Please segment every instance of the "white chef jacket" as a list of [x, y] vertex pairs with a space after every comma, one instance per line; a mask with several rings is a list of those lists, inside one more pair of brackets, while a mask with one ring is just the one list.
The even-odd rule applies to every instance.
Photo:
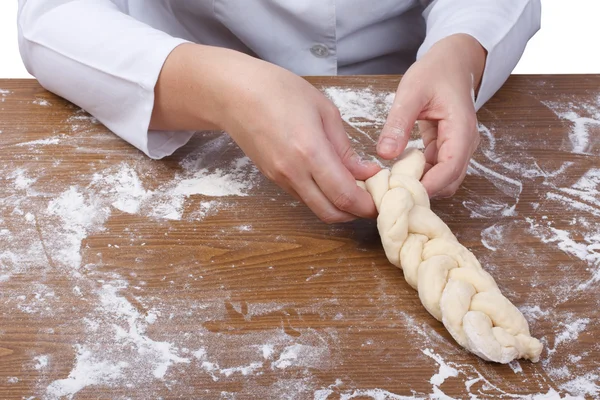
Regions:
[[154, 102], [154, 88], [165, 60], [175, 47], [187, 41], [235, 49], [279, 65], [300, 75], [379, 74], [401, 74], [437, 41], [455, 33], [466, 33], [477, 39], [488, 52], [486, 65], [476, 104], [478, 109], [500, 88], [518, 61], [529, 39], [540, 28], [541, 0], [192, 0], [19, 0], [18, 26], [20, 51], [27, 70], [46, 88], [85, 109], [115, 133], [155, 159], [169, 155], [189, 140], [193, 132], [148, 131]]

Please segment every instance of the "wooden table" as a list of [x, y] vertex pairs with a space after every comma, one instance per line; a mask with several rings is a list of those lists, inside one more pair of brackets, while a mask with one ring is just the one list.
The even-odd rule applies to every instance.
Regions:
[[[386, 261], [373, 220], [328, 226], [318, 221], [311, 212], [261, 176], [226, 135], [218, 133], [197, 134], [190, 143], [165, 160], [153, 161], [109, 132], [79, 108], [43, 90], [34, 80], [0, 80], [0, 399], [73, 397], [78, 398], [336, 399], [389, 398], [524, 398], [528, 395], [553, 392], [600, 398], [599, 310], [600, 306], [600, 76], [514, 76], [479, 113], [483, 140], [463, 185], [454, 198], [434, 201], [433, 208], [495, 278], [505, 294], [525, 313], [533, 333], [546, 344], [540, 363], [489, 364], [461, 349], [425, 310], [399, 270]], [[386, 95], [395, 90], [399, 77], [310, 78], [311, 83], [338, 96], [348, 131], [361, 151], [371, 155], [385, 112]], [[356, 99], [369, 104], [360, 106], [380, 114], [357, 117]]]

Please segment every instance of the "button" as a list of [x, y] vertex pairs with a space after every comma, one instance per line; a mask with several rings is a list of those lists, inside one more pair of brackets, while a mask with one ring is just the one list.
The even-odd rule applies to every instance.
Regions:
[[329, 50], [325, 45], [321, 44], [316, 44], [312, 46], [310, 50], [312, 54], [316, 57], [321, 58], [327, 57], [329, 54]]

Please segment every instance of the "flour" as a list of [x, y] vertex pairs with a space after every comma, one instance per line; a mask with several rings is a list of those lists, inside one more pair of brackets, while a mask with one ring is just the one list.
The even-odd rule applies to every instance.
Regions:
[[558, 345], [562, 343], [566, 343], [574, 341], [578, 338], [580, 333], [584, 331], [587, 326], [590, 322], [590, 318], [579, 318], [567, 324], [560, 322], [558, 326], [564, 326], [564, 330], [556, 336], [554, 343], [554, 348], [550, 351], [555, 351]]
[[322, 363], [326, 364], [329, 357], [329, 353], [328, 349], [321, 347], [305, 345], [296, 343], [290, 346], [285, 347], [277, 360], [272, 363], [271, 368], [286, 369], [292, 366], [302, 366], [300, 367], [314, 366]]
[[424, 354], [433, 359], [438, 363], [439, 367], [439, 371], [430, 378], [430, 382], [433, 386], [438, 387], [443, 384], [446, 379], [452, 377], [458, 377], [458, 371], [454, 368], [445, 363], [443, 359], [439, 355], [434, 353], [432, 349], [421, 350]]
[[37, 179], [32, 178], [27, 175], [27, 171], [21, 168], [16, 168], [12, 173], [8, 174], [7, 179], [13, 181], [14, 188], [18, 190], [24, 190], [29, 188]]
[[77, 345], [77, 352], [75, 366], [67, 378], [55, 381], [47, 388], [46, 394], [54, 398], [65, 397], [72, 399], [76, 393], [87, 387], [100, 385], [110, 387], [116, 385], [122, 378], [122, 370], [131, 366], [126, 362], [122, 361], [117, 363], [113, 363], [105, 360], [100, 361], [96, 359], [94, 354], [85, 348]]
[[[226, 170], [217, 170], [210, 172], [206, 169], [197, 170], [188, 170], [175, 176], [173, 180], [162, 184], [153, 190], [147, 189], [136, 171], [131, 165], [124, 163], [94, 174], [88, 189], [97, 196], [117, 210], [131, 214], [139, 214], [149, 217], [171, 220], [181, 220], [183, 216], [186, 198], [196, 195], [208, 197], [240, 197], [247, 196], [258, 176], [258, 172], [246, 156], [233, 161]], [[188, 219], [199, 221], [210, 215], [214, 215], [218, 210], [220, 206], [225, 206], [225, 202], [214, 200], [201, 201], [199, 208], [191, 211]]]
[[98, 195], [106, 196], [112, 207], [123, 212], [131, 214], [135, 214], [139, 212], [141, 203], [150, 197], [150, 193], [144, 189], [143, 185], [136, 172], [132, 167], [123, 163], [113, 169], [102, 171], [104, 172], [94, 174], [90, 184], [90, 188], [95, 190]]
[[552, 223], [542, 223], [533, 219], [528, 217], [526, 221], [529, 225], [529, 232], [540, 239], [544, 243], [550, 243], [555, 244], [562, 251], [578, 259], [586, 262], [591, 268], [591, 277], [586, 281], [581, 283], [576, 290], [584, 290], [600, 280], [600, 255], [597, 251], [600, 238], [600, 225], [594, 227], [594, 229], [587, 229], [582, 232], [582, 239], [573, 239], [571, 232], [550, 226]]
[[470, 160], [470, 165], [477, 173], [489, 179], [492, 184], [508, 196], [514, 197], [518, 203], [519, 196], [523, 189], [523, 185], [521, 181], [500, 173], [474, 160]]
[[371, 137], [366, 131], [360, 128], [369, 127], [381, 128], [385, 123], [395, 95], [393, 92], [386, 93], [376, 92], [369, 88], [356, 90], [338, 87], [327, 87], [324, 91], [325, 95], [336, 105], [340, 112], [341, 118], [348, 124], [372, 142], [377, 142], [376, 138]]
[[50, 356], [48, 355], [39, 355], [41, 356], [36, 356], [34, 359], [35, 364], [34, 367], [37, 370], [42, 370], [48, 367], [49, 363]]
[[[208, 397], [351, 399], [446, 399], [445, 384], [464, 387], [464, 398], [575, 399], [568, 395], [598, 397], [600, 376], [587, 368], [598, 351], [574, 352], [575, 345], [597, 322], [590, 316], [571, 314], [557, 309], [558, 295], [563, 290], [583, 296], [593, 293], [600, 281], [600, 261], [596, 256], [600, 228], [593, 217], [600, 216], [600, 168], [590, 168], [573, 182], [563, 181], [564, 173], [580, 165], [570, 161], [540, 166], [532, 157], [499, 154], [501, 140], [514, 141], [516, 134], [480, 125], [483, 160], [470, 164], [469, 173], [489, 181], [499, 192], [486, 197], [474, 191], [460, 207], [473, 218], [485, 218], [489, 223], [471, 238], [475, 244], [479, 239], [493, 257], [500, 259], [515, 249], [528, 250], [528, 245], [506, 244], [514, 229], [522, 229], [522, 235], [538, 239], [542, 246], [567, 254], [576, 265], [589, 268], [589, 280], [559, 283], [540, 292], [531, 281], [532, 296], [521, 298], [521, 310], [534, 329], [550, 318], [556, 321], [554, 331], [544, 332], [547, 353], [535, 373], [519, 363], [504, 368], [516, 377], [538, 385], [540, 393], [520, 396], [519, 388], [497, 382], [497, 373], [484, 363], [469, 365], [455, 361], [464, 359], [454, 342], [437, 333], [430, 321], [419, 321], [410, 313], [382, 307], [380, 318], [394, 318], [405, 327], [409, 340], [431, 364], [431, 375], [418, 382], [431, 390], [396, 394], [384, 386], [361, 387], [342, 374], [333, 384], [322, 386], [322, 379], [348, 362], [339, 356], [349, 334], [341, 328], [305, 328], [305, 314], [332, 322], [348, 317], [347, 299], [316, 299], [303, 308], [283, 301], [267, 301], [245, 304], [236, 293], [229, 293], [225, 285], [197, 287], [204, 281], [198, 270], [165, 277], [164, 286], [147, 285], [142, 260], [127, 260], [127, 243], [141, 238], [135, 220], [144, 220], [174, 242], [180, 232], [173, 221], [208, 222], [226, 208], [233, 214], [258, 185], [261, 174], [225, 134], [210, 135], [178, 165], [167, 167], [136, 155], [108, 168], [102, 159], [67, 188], [52, 181], [53, 173], [60, 172], [60, 158], [49, 163], [29, 164], [31, 154], [46, 146], [63, 146], [83, 152], [81, 138], [97, 120], [79, 111], [68, 120], [77, 135], [55, 133], [52, 137], [17, 144], [13, 147], [25, 161], [0, 166], [3, 191], [0, 200], [0, 281], [2, 301], [17, 314], [40, 320], [39, 334], [53, 334], [69, 303], [85, 315], [72, 329], [81, 333], [72, 339], [72, 358], [32, 353], [25, 365], [38, 373], [36, 397], [77, 397], [83, 389], [105, 388], [149, 399], [164, 388], [193, 399], [190, 382], [204, 378]], [[332, 88], [326, 92], [338, 106], [344, 120], [362, 133], [384, 126], [394, 93]], [[92, 236], [104, 234], [112, 219], [123, 214], [127, 222], [119, 239], [112, 238], [100, 248], [91, 248], [85, 241]], [[587, 139], [573, 142], [567, 137], [569, 149], [579, 146], [589, 153], [594, 151], [595, 122], [564, 120], [587, 131]], [[569, 226], [559, 225], [549, 217], [548, 204], [577, 212]], [[215, 234], [248, 237], [259, 227], [242, 220]], [[312, 285], [322, 284], [324, 278], [338, 277], [339, 270], [313, 268], [303, 277]], [[392, 288], [379, 288], [372, 304], [393, 304]], [[600, 119], [593, 103], [573, 110], [579, 118]], [[184, 291], [193, 289], [211, 291], [204, 302], [193, 301]], [[263, 330], [239, 330], [237, 322], [271, 324]], [[525, 193], [538, 204], [535, 215], [518, 201]], [[200, 249], [197, 264], [213, 262], [216, 258]], [[379, 343], [367, 336], [360, 351], [372, 351]], [[146, 237], [140, 245], [153, 257], [160, 256]], [[532, 250], [522, 268], [541, 262]], [[212, 382], [219, 387], [238, 387], [234, 392], [213, 391]], [[279, 265], [264, 266], [264, 274], [279, 272]], [[106, 252], [119, 252], [118, 265], [114, 265]], [[69, 290], [57, 291], [56, 280], [70, 284]], [[164, 267], [180, 270], [181, 265], [167, 259]], [[548, 192], [532, 196], [533, 183]], [[172, 327], [186, 326], [185, 321], [193, 321], [193, 329], [176, 330]], [[408, 146], [423, 148], [422, 139], [414, 139]], [[280, 245], [292, 242], [282, 234], [276, 239]], [[16, 284], [28, 277], [39, 284]], [[518, 272], [508, 271], [506, 279], [516, 279]], [[278, 377], [274, 382], [265, 383], [267, 375]], [[84, 150], [102, 154], [97, 147]], [[14, 376], [7, 383], [20, 382]]]
[[394, 96], [394, 92], [384, 93], [378, 93], [369, 88], [356, 90], [338, 87], [327, 87], [324, 92], [338, 108], [343, 119], [351, 125], [355, 124], [362, 126], [381, 125], [385, 123], [387, 116], [393, 102]]
[[41, 106], [48, 107], [52, 105], [50, 102], [44, 99], [37, 99], [33, 101], [33, 104], [39, 105]]
[[534, 306], [523, 306], [518, 309], [523, 313], [527, 320], [532, 321], [547, 317], [550, 315], [550, 311], [546, 310], [541, 310], [541, 309], [538, 304]]
[[597, 398], [600, 394], [600, 385], [597, 383], [600, 382], [600, 374], [589, 373], [582, 376], [580, 376], [565, 383], [559, 386], [560, 388], [576, 395], [581, 396], [591, 396]]
[[[75, 365], [67, 378], [52, 382], [46, 391], [49, 396], [67, 396], [71, 397], [84, 388], [96, 385], [111, 386], [128, 382], [135, 376], [138, 382], [148, 378], [163, 379], [172, 365], [180, 363], [190, 363], [190, 359], [179, 355], [179, 351], [172, 343], [153, 340], [145, 333], [150, 322], [127, 300], [119, 294], [119, 290], [125, 289], [127, 285], [123, 282], [117, 281], [112, 284], [104, 284], [98, 292], [100, 302], [97, 306], [87, 332], [89, 342], [76, 345], [77, 354]], [[135, 364], [130, 364], [133, 359]]]
[[84, 194], [76, 186], [72, 186], [56, 199], [49, 202], [45, 213], [50, 217], [57, 217], [60, 225], [52, 236], [45, 237], [46, 245], [54, 250], [52, 256], [53, 262], [72, 268], [77, 268], [81, 267], [82, 257], [80, 251], [82, 241], [86, 238], [89, 233], [102, 229], [104, 223], [110, 215], [110, 210], [95, 198]]
[[519, 374], [523, 373], [523, 370], [519, 362], [515, 360], [513, 360], [513, 361], [509, 363], [509, 367], [512, 369], [515, 374]]
[[[583, 397], [574, 397], [568, 394], [562, 395], [553, 388], [548, 389], [546, 393], [540, 393], [523, 395], [515, 393], [511, 393], [501, 389], [494, 384], [472, 365], [461, 364], [454, 362], [448, 362], [440, 355], [435, 353], [430, 349], [423, 349], [422, 353], [431, 358], [435, 361], [439, 368], [438, 372], [431, 377], [432, 391], [428, 398], [437, 399], [448, 399], [452, 400], [453, 398], [445, 394], [440, 387], [447, 379], [462, 379], [465, 389], [471, 399], [484, 398], [509, 398], [525, 400], [583, 400]], [[523, 372], [520, 366], [515, 365], [510, 367], [514, 372], [520, 374]], [[574, 393], [570, 389], [569, 392]]]
[[55, 145], [60, 143], [60, 137], [52, 137], [50, 138], [37, 140], [19, 143], [14, 146], [18, 147], [26, 147], [42, 146]]
[[596, 98], [595, 101], [586, 103], [575, 103], [571, 101], [555, 102], [542, 102], [561, 119], [570, 123], [572, 127], [568, 135], [570, 141], [571, 147], [570, 151], [577, 154], [590, 154], [594, 149], [594, 143], [591, 142], [591, 138], [597, 137], [597, 132], [600, 132], [600, 98]]
[[395, 394], [383, 389], [375, 388], [377, 389], [364, 389], [354, 390], [348, 393], [342, 393], [339, 400], [348, 400], [358, 398], [358, 399], [368, 397], [372, 398], [374, 400], [400, 400], [421, 399], [425, 399], [421, 397], [415, 397], [413, 396], [409, 397]]
[[187, 179], [181, 179], [173, 189], [173, 194], [185, 196], [196, 195], [201, 195], [213, 197], [234, 196], [246, 196], [248, 190], [252, 188], [251, 183], [241, 181], [241, 176], [219, 170], [209, 173], [205, 170], [200, 170]]
[[505, 244], [504, 231], [506, 227], [496, 224], [495, 224], [481, 231], [481, 242], [484, 246], [490, 250], [495, 252]]
[[[5, 102], [5, 97], [12, 93], [11, 91], [3, 89], [0, 89], [0, 102]], [[1, 134], [1, 130], [0, 132]]]
[[178, 355], [178, 349], [174, 347], [172, 343], [152, 340], [146, 334], [146, 329], [152, 319], [142, 318], [138, 310], [133, 307], [131, 303], [124, 298], [118, 295], [118, 291], [122, 288], [107, 284], [103, 286], [101, 293], [100, 291], [101, 310], [103, 314], [110, 313], [114, 313], [119, 319], [123, 319], [127, 322], [125, 326], [113, 324], [113, 328], [115, 332], [115, 338], [118, 343], [122, 343], [130, 345], [138, 351], [136, 352], [152, 365], [152, 373], [155, 378], [162, 379], [170, 366], [176, 363], [190, 363], [189, 358], [185, 358]]

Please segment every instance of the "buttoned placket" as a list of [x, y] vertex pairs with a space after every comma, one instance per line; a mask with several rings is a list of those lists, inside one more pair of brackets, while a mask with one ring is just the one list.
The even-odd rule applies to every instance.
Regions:
[[[327, 23], [323, 25], [323, 29], [321, 35], [322, 41], [313, 43], [309, 49], [311, 56], [319, 59], [324, 65], [324, 74], [337, 75], [338, 66], [337, 65], [337, 25], [336, 4], [337, 0], [325, 0], [323, 5], [319, 8], [319, 13], [326, 13], [326, 19]], [[320, 17], [324, 19], [322, 14]]]

